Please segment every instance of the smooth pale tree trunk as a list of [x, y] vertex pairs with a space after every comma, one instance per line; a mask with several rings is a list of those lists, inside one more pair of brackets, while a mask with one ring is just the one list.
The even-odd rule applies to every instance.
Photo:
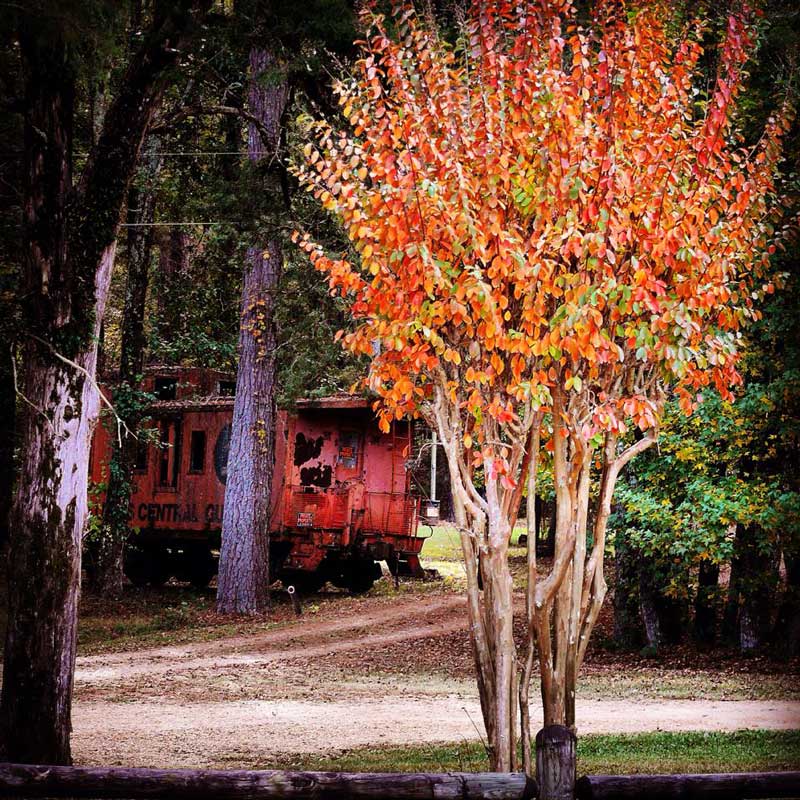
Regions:
[[90, 573], [92, 592], [107, 598], [115, 598], [121, 596], [124, 580], [124, 552], [129, 533], [129, 503], [138, 442], [136, 436], [142, 417], [143, 408], [140, 396], [139, 380], [143, 370], [145, 346], [144, 317], [153, 240], [153, 228], [156, 200], [156, 183], [161, 167], [161, 158], [157, 153], [160, 143], [154, 140], [149, 145], [140, 177], [143, 186], [133, 186], [128, 194], [127, 263], [126, 287], [122, 321], [119, 374], [113, 390], [117, 411], [127, 428], [112, 438], [112, 450], [109, 467], [105, 502], [102, 513], [102, 524], [98, 539], [91, 547], [94, 562]]
[[[221, 613], [258, 614], [267, 611], [269, 604], [269, 511], [275, 449], [276, 405], [276, 326], [274, 316], [275, 297], [282, 270], [282, 255], [279, 240], [274, 238], [247, 249], [243, 279], [236, 391], [225, 494], [216, 609]], [[250, 123], [248, 133], [248, 157], [255, 164], [275, 158], [280, 144], [282, 119], [289, 97], [288, 83], [268, 74], [278, 68], [273, 53], [262, 47], [253, 47], [250, 54], [249, 112], [261, 125]]]
[[172, 5], [147, 33], [108, 109], [101, 134], [77, 186], [72, 183], [71, 165], [76, 65], [69, 62], [72, 51], [55, 33], [49, 40], [30, 15], [21, 15], [19, 35], [26, 90], [24, 220], [24, 288], [26, 292], [20, 382], [24, 398], [19, 426], [20, 468], [12, 515], [9, 569], [9, 598], [0, 715], [0, 750], [5, 760], [29, 763], [70, 763], [69, 740], [81, 558], [81, 541], [86, 521], [89, 444], [98, 406], [95, 378], [97, 340], [107, 298], [122, 207], [150, 119], [166, 85], [166, 70], [174, 64], [194, 19], [207, 11], [211, 0], [186, 1]]
[[[446, 455], [452, 485], [456, 524], [460, 532], [466, 572], [469, 627], [491, 769], [502, 772], [518, 768], [518, 734], [522, 735], [523, 766], [529, 774], [533, 767], [528, 741], [530, 737], [529, 690], [534, 654], [538, 656], [545, 726], [560, 725], [574, 730], [576, 680], [595, 624], [607, 590], [602, 569], [606, 532], [614, 488], [622, 467], [656, 440], [649, 434], [618, 454], [616, 437], [608, 433], [602, 455], [602, 475], [592, 518], [592, 551], [587, 551], [590, 515], [592, 451], [579, 432], [556, 426], [553, 435], [553, 468], [556, 503], [555, 557], [548, 576], [537, 578], [535, 542], [531, 542], [528, 555], [527, 642], [518, 656], [513, 634], [513, 588], [508, 561], [508, 544], [526, 480], [530, 496], [535, 496], [535, 474], [542, 414], [529, 407], [514, 431], [505, 430], [506, 442], [498, 446], [502, 436], [494, 419], [482, 419], [484, 476], [483, 493], [472, 482], [471, 454], [465, 455], [463, 445], [466, 430], [475, 442], [476, 422], [461, 417], [461, 407], [452, 397], [447, 380], [442, 377], [430, 406], [423, 408], [427, 423], [436, 429]], [[553, 393], [553, 418], [564, 419], [568, 403], [577, 402], [556, 389]], [[493, 446], [504, 447], [504, 468], [515, 480], [499, 473]], [[536, 529], [535, 502], [529, 504], [529, 537]], [[580, 418], [581, 408], [568, 408], [573, 418]]]

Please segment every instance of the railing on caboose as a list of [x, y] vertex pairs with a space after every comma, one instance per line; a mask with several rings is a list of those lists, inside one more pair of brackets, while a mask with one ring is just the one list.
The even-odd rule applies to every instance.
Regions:
[[292, 485], [285, 488], [281, 520], [283, 528], [296, 529], [343, 529], [351, 522], [355, 523], [355, 528], [371, 534], [382, 534], [407, 537], [416, 535], [417, 499], [403, 492], [363, 492], [361, 502], [351, 503], [354, 486], [341, 490], [309, 491], [307, 487]]

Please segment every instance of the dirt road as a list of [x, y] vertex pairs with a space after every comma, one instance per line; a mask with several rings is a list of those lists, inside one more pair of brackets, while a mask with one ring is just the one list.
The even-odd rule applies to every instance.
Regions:
[[[155, 766], [257, 767], [275, 763], [278, 755], [296, 753], [326, 753], [360, 746], [471, 740], [482, 730], [479, 705], [471, 679], [433, 669], [423, 673], [403, 671], [402, 663], [415, 664], [415, 653], [427, 653], [426, 664], [447, 663], [453, 649], [462, 648], [466, 639], [464, 602], [459, 596], [396, 599], [376, 598], [323, 620], [306, 617], [267, 633], [175, 647], [78, 659], [73, 745], [76, 762]], [[744, 700], [732, 701], [643, 700], [591, 698], [579, 701], [580, 732], [629, 732], [653, 730], [722, 730], [800, 727], [800, 702]]]

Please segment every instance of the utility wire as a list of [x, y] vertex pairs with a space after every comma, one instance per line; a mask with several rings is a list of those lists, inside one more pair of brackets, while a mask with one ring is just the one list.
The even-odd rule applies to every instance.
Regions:
[[239, 222], [227, 221], [172, 221], [170, 222], [156, 222], [122, 223], [120, 227], [146, 227], [169, 226], [206, 226], [229, 225], [235, 225]]

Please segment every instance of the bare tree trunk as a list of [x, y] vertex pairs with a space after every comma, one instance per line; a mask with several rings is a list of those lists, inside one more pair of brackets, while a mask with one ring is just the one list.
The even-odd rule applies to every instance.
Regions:
[[151, 115], [166, 85], [166, 69], [174, 64], [195, 15], [206, 12], [211, 0], [187, 1], [173, 6], [146, 36], [106, 114], [103, 130], [77, 187], [72, 186], [71, 153], [75, 75], [69, 49], [57, 34], [48, 40], [29, 15], [21, 15], [19, 37], [24, 67], [27, 102], [24, 152], [27, 180], [24, 193], [26, 301], [21, 386], [27, 400], [19, 425], [21, 453], [19, 478], [12, 512], [9, 607], [0, 713], [0, 749], [9, 761], [57, 764], [71, 762], [69, 741], [82, 537], [86, 518], [89, 444], [99, 402], [94, 382], [97, 351], [96, 343], [108, 293], [121, 209]]
[[[223, 518], [223, 528], [218, 580], [217, 607], [220, 613], [258, 614], [267, 610], [269, 602], [269, 509], [274, 459], [276, 354], [275, 296], [282, 269], [282, 256], [279, 240], [273, 238], [265, 244], [248, 248], [243, 280], [238, 370]], [[250, 54], [249, 112], [261, 123], [249, 125], [248, 154], [253, 163], [276, 157], [280, 143], [282, 118], [288, 102], [289, 90], [286, 81], [266, 80], [267, 73], [278, 68], [274, 55], [263, 47], [253, 47]]]
[[658, 588], [654, 579], [651, 561], [640, 554], [638, 567], [639, 577], [639, 589], [640, 611], [648, 646], [654, 650], [660, 648], [663, 642], [660, 617], [658, 611]]
[[526, 639], [524, 643], [519, 684], [519, 697], [522, 747], [523, 769], [526, 774], [533, 776], [535, 767], [531, 751], [530, 686], [536, 651], [536, 609], [537, 559], [536, 555], [538, 518], [537, 513], [537, 475], [540, 440], [541, 417], [537, 416], [533, 423], [532, 434], [530, 442], [530, 457], [527, 481], [526, 527], [528, 539], [527, 558], [526, 607]]
[[743, 653], [751, 652], [762, 646], [769, 636], [775, 591], [778, 581], [778, 554], [763, 550], [758, 539], [761, 532], [757, 527], [739, 525], [736, 532], [728, 596], [723, 622], [723, 629], [725, 636], [737, 644]]
[[12, 355], [10, 351], [0, 352], [0, 558], [9, 537], [9, 516], [12, 503], [15, 474], [14, 467], [14, 456], [16, 401], [13, 378]]
[[713, 645], [716, 640], [716, 632], [719, 600], [718, 595], [719, 565], [707, 560], [702, 560], [699, 567], [697, 595], [695, 601], [694, 634], [696, 641], [707, 646]]
[[784, 558], [786, 569], [786, 582], [773, 633], [773, 640], [779, 653], [787, 657], [794, 657], [800, 654], [800, 556], [784, 552]]
[[722, 626], [722, 639], [729, 644], [734, 644], [738, 638], [738, 628], [742, 573], [741, 559], [738, 554], [742, 547], [742, 540], [744, 535], [743, 526], [737, 524], [734, 537], [733, 556], [731, 561], [728, 586], [723, 613]]
[[140, 385], [145, 349], [144, 317], [153, 240], [153, 228], [156, 200], [156, 182], [161, 166], [161, 157], [156, 154], [159, 144], [152, 141], [141, 174], [142, 186], [133, 186], [128, 194], [127, 258], [127, 279], [123, 312], [119, 375], [113, 391], [117, 412], [124, 421], [129, 431], [113, 438], [105, 502], [102, 514], [102, 524], [98, 539], [90, 548], [94, 562], [90, 571], [92, 591], [103, 597], [112, 598], [121, 596], [124, 579], [124, 552], [129, 533], [129, 508], [132, 480], [137, 448], [136, 434], [141, 423], [143, 408]]
[[[576, 679], [607, 591], [603, 571], [606, 534], [613, 493], [621, 468], [656, 440], [649, 434], [617, 454], [617, 436], [606, 434], [599, 494], [592, 525], [593, 543], [591, 552], [587, 552], [587, 541], [593, 452], [582, 431], [570, 431], [562, 424], [555, 424], [552, 436], [556, 516], [555, 557], [549, 574], [540, 581], [537, 576], [535, 542], [529, 542], [526, 603], [528, 631], [519, 659], [513, 635], [513, 588], [508, 561], [508, 545], [523, 490], [523, 481], [528, 480], [528, 536], [536, 531], [535, 477], [542, 412], [531, 404], [502, 442], [498, 424], [490, 417], [478, 422], [469, 416], [462, 417], [462, 406], [453, 398], [446, 372], [442, 371], [430, 405], [422, 408], [427, 422], [436, 429], [447, 457], [457, 525], [460, 530], [466, 571], [469, 626], [491, 768], [497, 772], [518, 768], [517, 715], [521, 721], [523, 768], [531, 773], [529, 689], [535, 653], [539, 659], [545, 726], [558, 725], [574, 728]], [[462, 443], [467, 438], [480, 441], [485, 492], [477, 491]], [[552, 419], [582, 418], [581, 408], [566, 408], [572, 402], [583, 402], [553, 388]], [[502, 460], [495, 448], [502, 448]]]
[[157, 305], [158, 333], [163, 341], [171, 341], [180, 331], [180, 305], [178, 295], [188, 272], [189, 252], [189, 234], [179, 228], [175, 227], [161, 231], [158, 242], [159, 254]]
[[618, 533], [615, 539], [615, 567], [614, 610], [614, 640], [617, 646], [627, 651], [641, 646], [642, 633], [638, 599], [638, 585], [635, 554], [630, 544], [622, 533]]

